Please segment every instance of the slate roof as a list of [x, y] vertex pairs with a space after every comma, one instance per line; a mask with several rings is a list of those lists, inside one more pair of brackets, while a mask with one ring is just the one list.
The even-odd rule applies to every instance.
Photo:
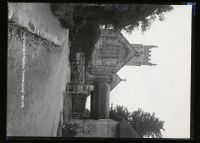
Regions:
[[120, 83], [122, 79], [116, 74], [113, 74], [112, 76], [112, 80], [113, 80], [110, 86], [110, 90], [112, 90]]

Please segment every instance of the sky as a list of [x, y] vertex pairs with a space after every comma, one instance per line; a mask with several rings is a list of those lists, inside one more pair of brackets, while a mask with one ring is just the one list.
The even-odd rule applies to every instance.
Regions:
[[[191, 71], [190, 73], [191, 65], [191, 17], [192, 7], [189, 5], [173, 5], [174, 9], [168, 13], [165, 14], [165, 19], [163, 22], [157, 21], [154, 22], [149, 30], [142, 34], [140, 29], [134, 31], [132, 34], [128, 34], [123, 31], [122, 33], [131, 44], [155, 45], [159, 47], [151, 49], [151, 62], [157, 64], [156, 66], [125, 66], [117, 73], [121, 78], [127, 80], [119, 83], [110, 93], [110, 103], [114, 105], [122, 105], [128, 108], [130, 112], [142, 107], [143, 111], [152, 113], [155, 112], [155, 116], [161, 120], [165, 121], [164, 126], [165, 131], [162, 131], [163, 138], [190, 138], [190, 83]], [[89, 99], [86, 107], [90, 107], [88, 106]]]
[[123, 79], [127, 80], [118, 84], [110, 93], [110, 102], [114, 104], [123, 105], [129, 109], [129, 111], [134, 111], [141, 107], [144, 111], [152, 113], [155, 112], [155, 116], [161, 120], [165, 121], [164, 127], [166, 131], [162, 132], [164, 138], [190, 138], [190, 81], [191, 71], [190, 73], [191, 65], [191, 14], [192, 10], [191, 6], [181, 5], [174, 5], [174, 10], [165, 14], [165, 19], [163, 22], [155, 21], [152, 25], [150, 29], [143, 34], [139, 30], [135, 30], [131, 35], [124, 32], [122, 32], [129, 42], [133, 44], [147, 44], [159, 46], [151, 50], [151, 62], [157, 64], [156, 66], [124, 66], [117, 74]]

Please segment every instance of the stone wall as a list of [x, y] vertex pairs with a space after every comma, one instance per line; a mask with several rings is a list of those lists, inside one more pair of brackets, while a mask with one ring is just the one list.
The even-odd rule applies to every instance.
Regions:
[[77, 130], [77, 135], [76, 133], [75, 137], [100, 137], [109, 138], [113, 138], [117, 137], [119, 133], [119, 128], [118, 130], [119, 123], [116, 121], [109, 119], [101, 119], [97, 120], [87, 119], [74, 119], [70, 122], [73, 123], [75, 123], [79, 125], [79, 128]]

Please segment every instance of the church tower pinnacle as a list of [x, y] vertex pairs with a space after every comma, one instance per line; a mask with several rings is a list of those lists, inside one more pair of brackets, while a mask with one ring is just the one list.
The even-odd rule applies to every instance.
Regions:
[[155, 64], [150, 63], [151, 51], [152, 48], [156, 48], [158, 46], [152, 45], [148, 45], [136, 44], [132, 44], [132, 47], [137, 51], [135, 55], [127, 64], [127, 65], [134, 66], [148, 65], [150, 66], [157, 65]]

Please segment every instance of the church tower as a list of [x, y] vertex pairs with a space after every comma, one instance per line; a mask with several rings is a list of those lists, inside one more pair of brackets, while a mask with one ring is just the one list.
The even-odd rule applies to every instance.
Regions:
[[158, 46], [150, 45], [134, 44], [132, 44], [132, 46], [137, 52], [133, 58], [131, 59], [130, 60], [126, 65], [131, 66], [137, 66], [146, 65], [153, 66], [151, 65], [155, 65], [157, 64], [153, 64], [150, 62], [151, 58], [150, 60], [151, 54], [151, 49], [156, 47]]

